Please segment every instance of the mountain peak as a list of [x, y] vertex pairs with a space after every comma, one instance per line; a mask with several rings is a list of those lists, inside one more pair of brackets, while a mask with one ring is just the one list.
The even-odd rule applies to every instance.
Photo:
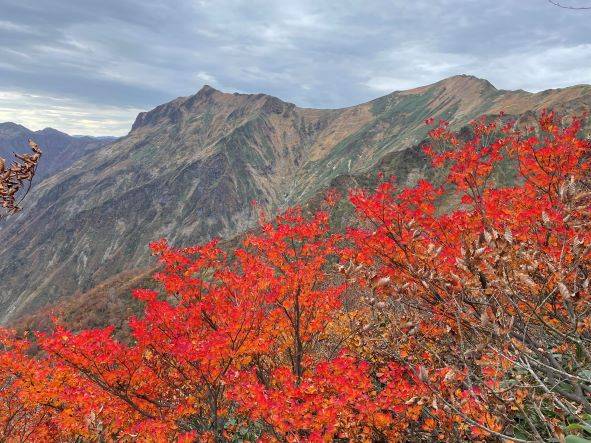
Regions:
[[477, 77], [473, 75], [465, 74], [459, 74], [444, 79], [434, 84], [437, 85], [441, 85], [447, 87], [455, 88], [470, 87], [479, 87], [485, 90], [497, 90], [497, 88], [491, 83], [488, 80]]
[[4, 131], [19, 132], [29, 132], [29, 130], [25, 127], [19, 124], [12, 122], [2, 122], [4, 123], [0, 123], [0, 130]]
[[38, 131], [35, 131], [36, 134], [53, 135], [69, 136], [65, 133], [56, 129], [49, 127], [47, 127], [43, 129]]
[[204, 84], [197, 94], [207, 94], [215, 92], [221, 92], [217, 90], [209, 85], [205, 84]]
[[142, 112], [138, 114], [131, 128], [131, 132], [142, 127], [156, 124], [163, 119], [167, 119], [173, 121], [177, 119], [181, 113], [181, 106], [190, 107], [195, 103], [207, 101], [216, 94], [224, 94], [209, 85], [205, 84], [196, 94], [184, 97], [179, 97], [171, 101], [158, 106], [148, 111]]

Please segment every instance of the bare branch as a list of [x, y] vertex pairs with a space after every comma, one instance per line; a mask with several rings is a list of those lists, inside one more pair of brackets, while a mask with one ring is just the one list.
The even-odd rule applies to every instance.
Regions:
[[574, 10], [591, 10], [591, 6], [587, 7], [576, 7], [563, 5], [560, 3], [554, 0], [548, 0], [548, 2], [555, 6], [565, 9]]

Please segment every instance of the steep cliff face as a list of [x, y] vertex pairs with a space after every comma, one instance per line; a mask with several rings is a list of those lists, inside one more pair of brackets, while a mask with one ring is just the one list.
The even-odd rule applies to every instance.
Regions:
[[0, 123], [0, 157], [5, 158], [9, 163], [14, 157], [12, 152], [29, 152], [28, 140], [32, 139], [40, 145], [44, 153], [43, 160], [40, 164], [37, 171], [37, 181], [46, 177], [60, 170], [65, 169], [81, 157], [114, 141], [115, 137], [102, 137], [72, 136], [51, 128], [47, 128], [37, 131], [32, 131], [25, 127], [11, 122]]
[[519, 116], [544, 108], [580, 113], [591, 107], [591, 86], [582, 86], [533, 94], [521, 91], [498, 91], [487, 81], [468, 76], [456, 76], [425, 87], [393, 93], [365, 104], [337, 110], [305, 109], [266, 95], [226, 94], [205, 85], [196, 95], [179, 98], [138, 116], [128, 136], [90, 153], [64, 170], [50, 177], [37, 187], [27, 202], [27, 209], [17, 217], [0, 234], [0, 321], [6, 321], [76, 293], [87, 291], [116, 274], [144, 268], [150, 261], [147, 243], [163, 236], [174, 244], [192, 244], [216, 236], [230, 237], [252, 226], [256, 216], [250, 202], [255, 199], [272, 213], [291, 205], [307, 201], [337, 178], [363, 175], [388, 161], [394, 174], [397, 170], [413, 177], [423, 174], [422, 159], [410, 149], [426, 136], [426, 128], [423, 122], [428, 117], [445, 118], [457, 129], [479, 115], [505, 112]]

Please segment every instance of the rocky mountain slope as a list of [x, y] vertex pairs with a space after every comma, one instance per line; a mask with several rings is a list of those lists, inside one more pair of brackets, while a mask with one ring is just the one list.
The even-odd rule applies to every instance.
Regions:
[[128, 136], [91, 153], [37, 186], [28, 201], [27, 208], [0, 233], [0, 321], [8, 321], [74, 294], [85, 292], [118, 274], [143, 270], [151, 263], [147, 243], [163, 236], [174, 244], [192, 244], [216, 236], [230, 237], [252, 226], [255, 216], [250, 201], [255, 200], [274, 213], [294, 203], [304, 202], [332, 183], [370, 174], [373, 169], [387, 165], [395, 175], [403, 174], [410, 181], [424, 173], [425, 165], [420, 155], [413, 149], [427, 134], [423, 121], [428, 117], [445, 118], [457, 129], [481, 114], [495, 114], [502, 110], [526, 120], [533, 118], [532, 112], [545, 108], [579, 114], [591, 109], [591, 86], [580, 86], [531, 94], [526, 91], [499, 91], [487, 81], [468, 76], [455, 76], [430, 85], [407, 91], [399, 91], [361, 105], [335, 110], [305, 109], [267, 95], [226, 94], [205, 85], [196, 95], [179, 98], [138, 116]]
[[37, 131], [32, 131], [21, 125], [10, 122], [0, 123], [0, 157], [5, 158], [8, 164], [14, 158], [13, 152], [28, 153], [30, 150], [28, 146], [28, 139], [32, 139], [40, 145], [44, 153], [43, 159], [38, 168], [36, 182], [60, 170], [68, 167], [78, 159], [114, 141], [115, 137], [104, 137], [72, 136], [51, 128], [47, 128]]

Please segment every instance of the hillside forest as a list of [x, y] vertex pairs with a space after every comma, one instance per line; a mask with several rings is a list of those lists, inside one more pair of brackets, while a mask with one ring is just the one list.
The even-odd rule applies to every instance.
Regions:
[[[149, 245], [159, 266], [153, 277], [159, 289], [136, 289], [133, 296], [143, 304], [143, 314], [129, 318], [124, 333], [114, 326], [73, 332], [56, 318], [50, 332], [0, 330], [0, 442], [107, 442], [114, 441], [245, 442], [551, 441], [572, 443], [591, 441], [591, 178], [591, 142], [582, 136], [582, 119], [544, 111], [531, 127], [518, 127], [504, 114], [472, 121], [470, 130], [460, 134], [451, 130], [445, 121], [428, 119], [429, 142], [421, 147], [436, 170], [431, 181], [422, 179], [413, 187], [400, 187], [395, 177], [380, 176], [376, 189], [354, 189], [347, 196], [330, 189], [318, 207], [295, 207], [273, 217], [260, 210], [260, 224], [230, 248], [216, 240], [193, 246], [173, 247], [161, 239]], [[499, 168], [514, 175], [509, 185], [496, 179]], [[343, 224], [342, 207], [350, 208], [354, 215]]]

